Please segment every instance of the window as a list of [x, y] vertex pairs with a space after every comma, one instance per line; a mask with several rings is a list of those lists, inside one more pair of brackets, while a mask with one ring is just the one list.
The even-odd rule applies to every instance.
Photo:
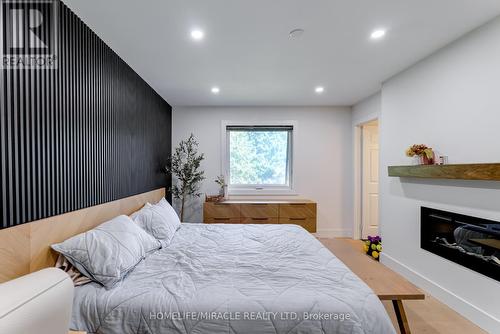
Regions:
[[230, 194], [286, 191], [291, 191], [293, 125], [266, 126], [262, 125], [226, 125], [226, 171]]

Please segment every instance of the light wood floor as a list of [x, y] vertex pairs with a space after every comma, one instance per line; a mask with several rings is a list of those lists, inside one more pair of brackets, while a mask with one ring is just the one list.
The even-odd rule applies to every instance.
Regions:
[[[426, 333], [453, 334], [478, 334], [487, 333], [471, 322], [453, 310], [430, 295], [426, 294], [424, 300], [404, 300], [403, 302], [411, 331], [414, 334]], [[376, 275], [381, 277], [385, 274], [376, 268], [383, 265], [375, 261], [365, 261], [365, 259], [370, 259], [363, 254], [361, 241], [356, 241], [347, 238], [335, 239], [329, 239], [319, 238], [319, 240], [350, 268], [353, 272], [357, 273], [360, 278], [370, 280], [366, 283], [371, 286], [378, 294], [386, 290], [398, 292], [397, 294], [404, 294], [405, 288], [390, 286], [380, 281], [374, 282], [371, 273], [377, 272]], [[399, 334], [399, 328], [391, 301], [382, 301], [396, 329]], [[385, 277], [394, 284], [404, 284], [402, 283], [397, 283], [398, 279], [391, 278], [386, 275]], [[365, 274], [366, 269], [370, 271], [370, 275]], [[401, 276], [399, 280], [406, 281]], [[390, 270], [386, 267], [384, 271]]]
[[[405, 309], [411, 329], [413, 334], [427, 333], [452, 334], [480, 334], [487, 333], [471, 322], [447, 306], [426, 293], [426, 300], [404, 301]], [[394, 310], [390, 302], [383, 302], [384, 305], [397, 331], [398, 329], [397, 322], [395, 317]]]

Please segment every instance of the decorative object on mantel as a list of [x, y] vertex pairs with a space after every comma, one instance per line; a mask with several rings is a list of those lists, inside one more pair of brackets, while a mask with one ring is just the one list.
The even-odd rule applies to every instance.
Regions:
[[219, 195], [223, 197], [225, 199], [227, 199], [227, 184], [226, 184], [224, 175], [219, 175], [214, 182], [218, 184], [220, 186]]
[[200, 197], [201, 193], [197, 192], [199, 191], [200, 183], [205, 179], [204, 172], [200, 170], [200, 165], [204, 158], [204, 154], [198, 154], [198, 143], [192, 133], [187, 140], [182, 140], [176, 148], [170, 159], [167, 167], [165, 167], [165, 172], [169, 175], [175, 176], [176, 179], [174, 180], [170, 190], [174, 198], [179, 199], [181, 203], [180, 219], [184, 222], [184, 209], [186, 200], [190, 197]]
[[406, 151], [406, 155], [409, 157], [418, 157], [419, 159], [419, 163], [422, 165], [430, 165], [434, 164], [434, 152], [432, 148], [430, 148], [423, 144], [416, 144], [409, 147]]
[[437, 164], [440, 165], [447, 165], [448, 163], [448, 156], [445, 156], [441, 155], [438, 157]]
[[382, 244], [381, 237], [379, 236], [371, 237], [373, 236], [368, 236], [368, 240], [366, 240], [364, 246], [364, 250], [366, 253], [368, 255], [379, 261], [380, 254], [382, 251]]
[[438, 165], [416, 166], [388, 166], [388, 173], [390, 177], [405, 177], [420, 178], [443, 179], [474, 180], [500, 181], [500, 163], [483, 163], [479, 164], [460, 164]]

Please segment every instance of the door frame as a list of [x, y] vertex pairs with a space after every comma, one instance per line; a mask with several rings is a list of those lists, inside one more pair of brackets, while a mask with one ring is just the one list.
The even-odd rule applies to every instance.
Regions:
[[354, 150], [353, 154], [354, 160], [354, 206], [353, 239], [358, 240], [361, 238], [362, 215], [363, 189], [363, 154], [362, 127], [365, 125], [374, 121], [378, 121], [380, 131], [380, 121], [378, 116], [376, 116], [362, 121], [354, 125]]

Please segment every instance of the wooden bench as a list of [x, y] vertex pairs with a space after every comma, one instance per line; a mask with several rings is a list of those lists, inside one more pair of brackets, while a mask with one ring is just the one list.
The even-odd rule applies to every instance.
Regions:
[[400, 330], [402, 334], [411, 333], [403, 304], [403, 300], [421, 300], [425, 299], [425, 295], [417, 287], [395, 272], [366, 255], [363, 251], [363, 245], [362, 241], [349, 239], [326, 239], [320, 238], [319, 240], [337, 257], [373, 290], [381, 300], [388, 300], [392, 301]]

